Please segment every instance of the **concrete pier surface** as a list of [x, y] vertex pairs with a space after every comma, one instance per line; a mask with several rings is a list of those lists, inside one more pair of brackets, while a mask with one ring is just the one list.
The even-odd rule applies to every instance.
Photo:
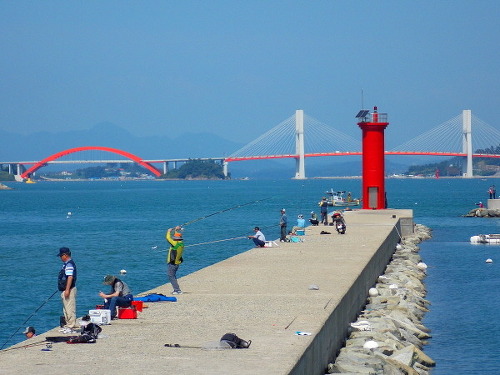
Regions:
[[[344, 341], [349, 324], [365, 304], [368, 290], [384, 270], [401, 237], [409, 234], [413, 229], [412, 210], [363, 210], [346, 212], [347, 231], [345, 235], [338, 235], [333, 226], [308, 227], [301, 243], [278, 243], [279, 247], [255, 248], [179, 279], [184, 294], [177, 296], [178, 302], [146, 303], [147, 307], [134, 320], [114, 320], [111, 325], [104, 325], [101, 338], [94, 344], [75, 344], [55, 343], [49, 352], [42, 343], [46, 336], [59, 336], [58, 327], [0, 353], [0, 374], [63, 374], [68, 372], [82, 374], [256, 374], [324, 374], [328, 362], [333, 360]], [[253, 341], [249, 349], [214, 350], [209, 348], [228, 332], [236, 333], [241, 339]], [[169, 283], [140, 295], [153, 292], [170, 295], [172, 289]], [[165, 347], [164, 344], [179, 344], [181, 347]], [[30, 343], [39, 345], [14, 349]], [[272, 239], [272, 232], [265, 235]], [[331, 234], [320, 234], [324, 230]]]

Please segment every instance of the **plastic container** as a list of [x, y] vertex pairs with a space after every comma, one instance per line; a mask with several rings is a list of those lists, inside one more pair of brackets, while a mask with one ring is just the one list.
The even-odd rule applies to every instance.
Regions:
[[143, 308], [143, 301], [132, 301], [131, 304], [132, 306], [136, 306], [135, 307], [138, 312], [142, 312]]
[[97, 309], [93, 310], [89, 310], [89, 314], [91, 323], [97, 324], [101, 325], [110, 324], [111, 320], [111, 311], [107, 309]]
[[117, 314], [118, 319], [136, 319], [137, 317], [137, 311], [134, 305], [130, 307], [125, 308], [119, 307], [118, 310], [118, 316]]

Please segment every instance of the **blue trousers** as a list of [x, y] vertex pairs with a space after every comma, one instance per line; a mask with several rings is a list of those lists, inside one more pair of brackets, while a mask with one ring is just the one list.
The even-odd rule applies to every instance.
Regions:
[[181, 290], [177, 281], [176, 274], [178, 269], [180, 265], [177, 265], [168, 263], [167, 271], [169, 279], [173, 288], [173, 291], [178, 292], [182, 291]]
[[265, 243], [265, 242], [261, 240], [254, 237], [253, 239], [252, 237], [252, 239], [256, 246], [260, 247], [264, 247]]
[[110, 310], [111, 317], [112, 319], [116, 318], [117, 312], [117, 307], [130, 307], [133, 299], [133, 296], [129, 294], [130, 295], [113, 297], [110, 299], [104, 304], [104, 308]]

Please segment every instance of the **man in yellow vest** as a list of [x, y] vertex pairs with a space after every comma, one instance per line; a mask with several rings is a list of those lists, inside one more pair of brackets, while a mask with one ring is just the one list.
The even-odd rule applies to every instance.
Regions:
[[170, 281], [173, 288], [172, 294], [177, 295], [183, 293], [180, 288], [176, 277], [176, 273], [180, 265], [183, 261], [182, 257], [184, 249], [184, 245], [180, 226], [175, 226], [175, 233], [171, 236], [172, 228], [169, 228], [166, 233], [166, 238], [170, 245], [169, 251], [167, 257], [167, 273]]

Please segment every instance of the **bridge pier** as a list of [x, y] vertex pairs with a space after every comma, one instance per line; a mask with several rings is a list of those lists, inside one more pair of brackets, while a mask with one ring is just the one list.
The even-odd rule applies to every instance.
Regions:
[[224, 177], [227, 178], [228, 176], [228, 162], [224, 159], [221, 160], [222, 164]]
[[168, 161], [164, 161], [163, 164], [163, 174], [167, 174], [168, 172]]
[[296, 144], [296, 155], [299, 155], [296, 159], [296, 168], [295, 179], [306, 179], [305, 170], [304, 147], [304, 129], [303, 110], [296, 110], [295, 118], [296, 126], [295, 136]]
[[471, 110], [463, 110], [462, 114], [463, 134], [463, 145], [462, 152], [467, 155], [466, 158], [466, 173], [463, 174], [463, 177], [468, 178], [473, 178], [472, 147], [472, 131]]

